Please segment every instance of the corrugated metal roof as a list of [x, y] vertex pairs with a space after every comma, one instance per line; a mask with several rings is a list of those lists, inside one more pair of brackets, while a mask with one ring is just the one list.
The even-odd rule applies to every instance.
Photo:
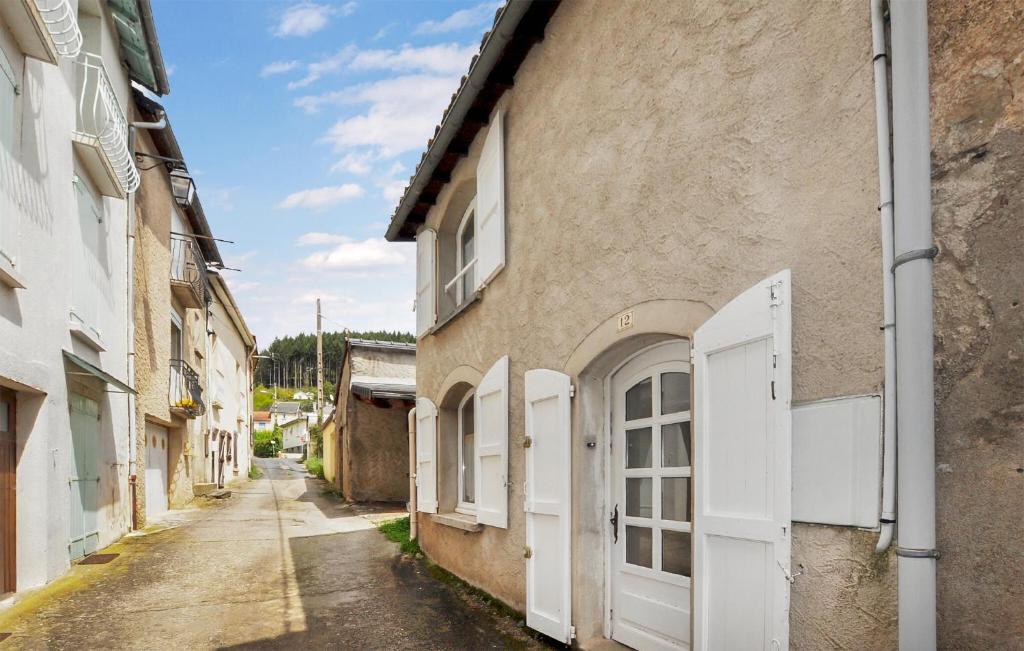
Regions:
[[416, 344], [412, 343], [398, 342], [378, 340], [371, 340], [351, 338], [347, 338], [346, 341], [350, 346], [364, 348], [415, 352], [416, 348]]
[[300, 402], [274, 402], [270, 409], [270, 413], [298, 413], [300, 410]]
[[416, 388], [414, 384], [381, 383], [359, 382], [353, 381], [351, 385], [351, 390], [356, 395], [368, 399], [398, 399], [415, 400], [416, 396]]

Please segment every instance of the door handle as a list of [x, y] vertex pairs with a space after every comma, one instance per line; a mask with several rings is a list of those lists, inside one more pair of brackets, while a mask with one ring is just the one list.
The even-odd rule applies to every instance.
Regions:
[[616, 504], [613, 511], [609, 521], [613, 528], [613, 544], [617, 544], [618, 536], [618, 525], [619, 519], [618, 504]]

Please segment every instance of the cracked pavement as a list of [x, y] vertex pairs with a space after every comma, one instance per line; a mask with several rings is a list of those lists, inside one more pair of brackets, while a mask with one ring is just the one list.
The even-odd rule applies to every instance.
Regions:
[[231, 498], [173, 512], [145, 531], [127, 536], [103, 552], [121, 554], [108, 565], [75, 565], [65, 576], [0, 612], [0, 633], [11, 633], [0, 648], [37, 649], [294, 649], [298, 648], [367, 649], [454, 649], [523, 648], [524, 641], [507, 637], [490, 613], [471, 608], [448, 587], [429, 576], [422, 562], [400, 557], [397, 545], [386, 540], [376, 529], [374, 521], [404, 515], [400, 505], [352, 505], [323, 494], [324, 483], [309, 476], [298, 463], [285, 459], [260, 459], [263, 478], [235, 483]]

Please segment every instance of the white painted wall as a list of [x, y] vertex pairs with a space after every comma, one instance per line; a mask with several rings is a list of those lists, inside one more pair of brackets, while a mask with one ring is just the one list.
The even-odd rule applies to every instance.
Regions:
[[237, 455], [232, 464], [232, 471], [224, 473], [227, 480], [234, 476], [247, 477], [251, 461], [251, 442], [250, 431], [252, 396], [248, 370], [249, 349], [246, 344], [249, 335], [240, 331], [230, 312], [231, 308], [223, 299], [225, 294], [229, 295], [229, 290], [220, 278], [211, 276], [213, 301], [210, 307], [210, 330], [216, 334], [211, 337], [210, 351], [211, 381], [209, 392], [211, 427], [233, 432], [237, 438]]
[[[68, 407], [69, 380], [85, 379], [66, 375], [62, 350], [71, 351], [124, 381], [128, 381], [127, 220], [129, 201], [103, 198], [103, 255], [108, 276], [96, 279], [102, 306], [96, 317], [106, 350], [98, 353], [71, 336], [68, 326], [74, 268], [70, 263], [80, 249], [78, 211], [72, 179], [76, 164], [71, 141], [76, 122], [75, 64], [63, 59], [57, 66], [24, 57], [6, 26], [0, 23], [0, 46], [14, 65], [21, 91], [17, 99], [14, 151], [0, 151], [0, 192], [6, 196], [5, 206], [18, 206], [0, 214], [5, 236], [4, 250], [14, 257], [24, 289], [0, 288], [0, 381], [18, 390], [17, 578], [19, 591], [46, 583], [60, 576], [68, 567], [70, 425]], [[100, 439], [97, 445], [100, 505], [98, 516], [101, 547], [116, 541], [130, 526], [130, 503], [128, 490], [130, 423], [127, 396], [100, 388], [96, 396], [101, 406]], [[103, 58], [109, 75], [123, 102], [129, 95], [129, 84], [116, 56], [109, 22], [100, 23]]]

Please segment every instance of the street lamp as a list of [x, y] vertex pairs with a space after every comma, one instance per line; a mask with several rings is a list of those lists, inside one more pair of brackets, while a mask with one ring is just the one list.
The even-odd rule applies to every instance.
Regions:
[[174, 167], [169, 170], [170, 181], [173, 195], [179, 205], [186, 206], [192, 203], [195, 193], [195, 185], [193, 180], [184, 167]]

